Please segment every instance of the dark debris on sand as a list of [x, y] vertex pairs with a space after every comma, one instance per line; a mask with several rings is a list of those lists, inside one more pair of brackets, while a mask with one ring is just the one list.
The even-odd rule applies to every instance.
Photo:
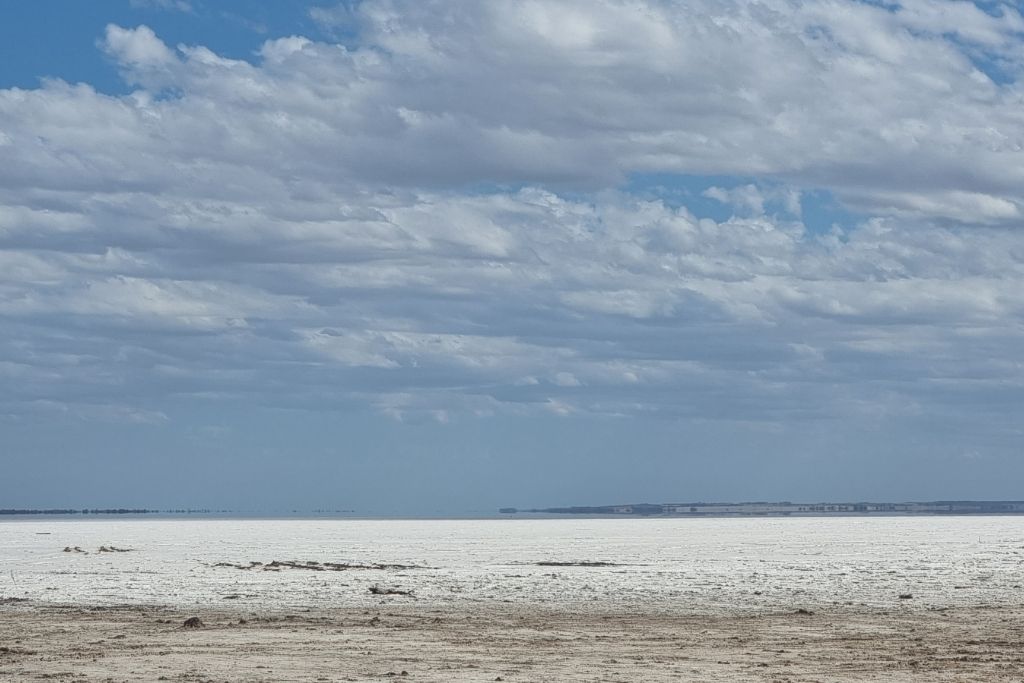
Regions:
[[211, 566], [216, 567], [224, 567], [247, 570], [279, 571], [283, 569], [294, 569], [314, 571], [380, 570], [404, 570], [425, 569], [430, 568], [419, 565], [410, 565], [386, 563], [361, 564], [357, 563], [348, 563], [305, 561], [282, 561], [274, 560], [268, 563], [252, 561], [247, 564], [243, 564], [227, 562], [217, 562]]
[[29, 601], [29, 598], [7, 597], [0, 597], [0, 605], [13, 604], [24, 603]]
[[382, 587], [377, 585], [369, 587], [369, 592], [375, 595], [388, 595], [413, 596], [412, 590], [406, 590], [395, 588]]

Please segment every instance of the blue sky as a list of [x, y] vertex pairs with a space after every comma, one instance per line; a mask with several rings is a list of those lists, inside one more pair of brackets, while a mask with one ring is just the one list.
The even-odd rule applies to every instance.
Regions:
[[416, 2], [300, 3], [127, 0], [103, 3], [9, 3], [0, 10], [0, 427], [0, 507], [124, 505], [347, 510], [398, 514], [487, 512], [499, 507], [648, 500], [1019, 498], [1024, 311], [1022, 17], [1012, 5], [914, 0], [883, 6], [851, 0], [728, 6], [712, 2]]
[[248, 0], [207, 2], [192, 0], [179, 6], [175, 3], [143, 0], [109, 0], [98, 4], [73, 0], [54, 0], [46, 2], [10, 3], [3, 9], [4, 21], [0, 28], [3, 87], [37, 88], [42, 78], [59, 78], [73, 83], [84, 82], [105, 93], [126, 93], [131, 89], [118, 75], [117, 65], [97, 47], [109, 23], [127, 26], [144, 24], [158, 31], [164, 41], [172, 45], [180, 43], [204, 45], [226, 57], [251, 60], [268, 36], [297, 35], [324, 37], [319, 25], [309, 16], [309, 6], [304, 4]]

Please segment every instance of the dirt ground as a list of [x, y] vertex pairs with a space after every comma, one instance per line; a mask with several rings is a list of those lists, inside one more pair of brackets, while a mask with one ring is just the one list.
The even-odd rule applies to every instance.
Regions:
[[[0, 681], [152, 681], [201, 682], [372, 681], [773, 681], [779, 682], [894, 681], [1024, 681], [1024, 607], [924, 610], [791, 612], [748, 616], [641, 615], [618, 613], [575, 614], [507, 605], [454, 610], [387, 604], [378, 609], [272, 612], [217, 610], [186, 611], [146, 607], [101, 608], [55, 607], [0, 604]], [[184, 628], [185, 619], [196, 616], [204, 623], [200, 628]]]

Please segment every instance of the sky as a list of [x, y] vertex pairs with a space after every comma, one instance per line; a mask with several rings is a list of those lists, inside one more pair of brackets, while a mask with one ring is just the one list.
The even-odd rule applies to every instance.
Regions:
[[468, 514], [520, 507], [648, 501], [1021, 499], [1024, 477], [1024, 19], [1017, 4], [941, 0], [758, 0], [366, 0], [342, 4], [227, 0], [43, 0], [0, 5], [0, 508], [68, 506], [210, 507], [247, 511], [342, 509], [368, 514]]

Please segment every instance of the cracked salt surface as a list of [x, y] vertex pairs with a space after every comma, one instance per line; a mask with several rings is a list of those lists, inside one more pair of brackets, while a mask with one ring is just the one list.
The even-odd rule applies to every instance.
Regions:
[[[1024, 517], [887, 517], [877, 518], [614, 519], [498, 520], [253, 520], [145, 519], [0, 521], [0, 598], [29, 598], [31, 603], [70, 604], [247, 605], [253, 608], [373, 606], [382, 603], [428, 605], [512, 603], [606, 610], [637, 608], [669, 612], [740, 612], [840, 605], [912, 608], [1020, 604], [1024, 595]], [[307, 563], [412, 565], [416, 568], [318, 570]], [[374, 596], [371, 586], [412, 590], [413, 596]], [[539, 566], [540, 562], [609, 563], [601, 566]], [[131, 552], [97, 553], [99, 546], [127, 547]], [[273, 560], [304, 565], [264, 567]], [[62, 552], [78, 545], [88, 554]]]

